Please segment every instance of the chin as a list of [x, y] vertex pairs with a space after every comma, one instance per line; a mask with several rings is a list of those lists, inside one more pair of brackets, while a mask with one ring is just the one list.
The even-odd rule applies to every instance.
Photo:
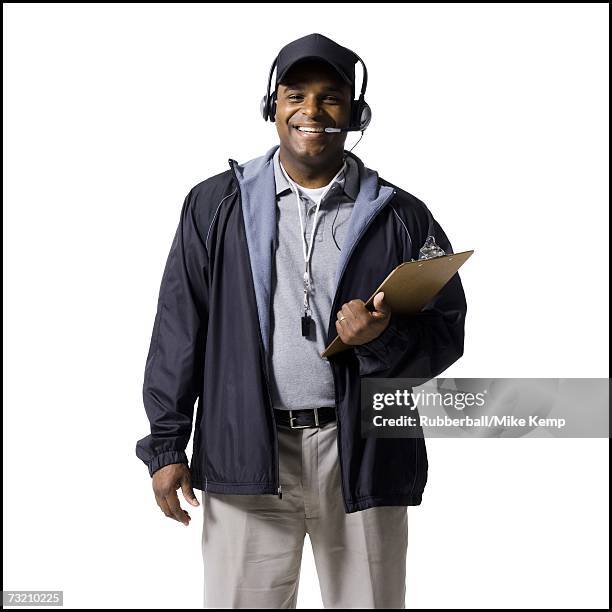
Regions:
[[290, 146], [285, 145], [294, 157], [305, 159], [318, 159], [328, 157], [332, 157], [339, 151], [343, 150], [336, 147], [331, 147], [329, 143], [323, 144], [307, 143], [300, 146], [296, 146], [295, 143], [290, 143]]

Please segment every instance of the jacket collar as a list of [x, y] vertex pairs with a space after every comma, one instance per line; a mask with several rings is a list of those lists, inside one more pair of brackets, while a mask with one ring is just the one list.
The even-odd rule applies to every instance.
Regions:
[[[239, 184], [246, 237], [254, 284], [261, 332], [266, 354], [269, 349], [272, 273], [277, 239], [276, 192], [273, 157], [280, 145], [275, 145], [263, 155], [252, 159], [242, 164], [230, 160]], [[340, 280], [349, 258], [359, 239], [373, 218], [382, 208], [394, 193], [393, 187], [379, 185], [377, 172], [366, 167], [358, 157], [350, 152], [346, 151], [358, 170], [358, 191], [350, 218], [344, 245], [339, 258], [335, 278], [336, 292]]]

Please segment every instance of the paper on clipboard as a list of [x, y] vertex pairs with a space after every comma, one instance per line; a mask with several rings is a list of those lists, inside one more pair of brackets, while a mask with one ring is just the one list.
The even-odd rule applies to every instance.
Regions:
[[[415, 314], [421, 311], [449, 281], [468, 258], [473, 254], [474, 250], [462, 252], [433, 258], [402, 263], [393, 270], [389, 274], [372, 294], [365, 304], [367, 308], [373, 304], [374, 296], [382, 290], [385, 294], [385, 301], [389, 306], [392, 312], [406, 315]], [[343, 343], [339, 336], [336, 336], [320, 355], [325, 358], [352, 347]]]

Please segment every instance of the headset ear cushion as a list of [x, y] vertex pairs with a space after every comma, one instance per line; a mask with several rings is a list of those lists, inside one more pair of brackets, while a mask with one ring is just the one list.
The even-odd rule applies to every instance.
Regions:
[[268, 96], [264, 95], [262, 98], [260, 105], [260, 112], [264, 120], [267, 121], [267, 108]]
[[269, 113], [269, 118], [271, 122], [275, 122], [276, 106], [276, 92], [274, 92], [271, 96], [271, 100]]
[[372, 114], [371, 109], [368, 104], [364, 100], [363, 107], [361, 112], [360, 121], [360, 128], [363, 132], [368, 126], [372, 118]]

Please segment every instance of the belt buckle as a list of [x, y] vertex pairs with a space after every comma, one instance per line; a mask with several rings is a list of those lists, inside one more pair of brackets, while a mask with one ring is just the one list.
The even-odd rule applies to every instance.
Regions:
[[[298, 426], [294, 426], [293, 422], [297, 417], [292, 416], [292, 410], [289, 410], [289, 418], [290, 428], [293, 429], [299, 429], [308, 428], [312, 427], [308, 425]], [[315, 427], [319, 427], [318, 410], [317, 408], [314, 408], [315, 423]]]

